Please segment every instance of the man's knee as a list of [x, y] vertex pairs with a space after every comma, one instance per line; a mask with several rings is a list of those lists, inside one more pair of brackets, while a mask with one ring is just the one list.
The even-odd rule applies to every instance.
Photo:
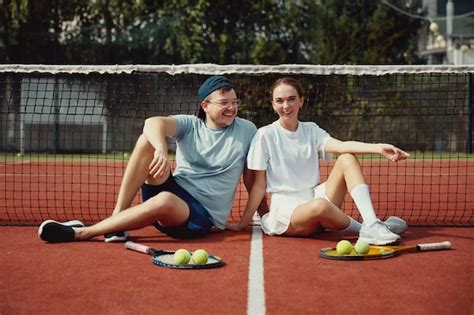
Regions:
[[175, 204], [176, 202], [176, 196], [169, 192], [165, 191], [161, 192], [146, 201], [150, 204], [148, 208], [150, 212], [163, 212], [167, 211], [172, 208], [174, 202]]
[[160, 221], [164, 225], [178, 225], [184, 223], [189, 215], [189, 210], [187, 210], [187, 205], [175, 195], [169, 192], [164, 191], [159, 193], [146, 201], [149, 205], [147, 213], [150, 217], [154, 218], [156, 221]]

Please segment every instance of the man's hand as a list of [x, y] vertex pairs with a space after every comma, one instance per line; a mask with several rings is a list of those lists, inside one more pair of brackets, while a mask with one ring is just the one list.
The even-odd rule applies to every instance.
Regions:
[[164, 152], [163, 148], [157, 148], [155, 150], [153, 159], [149, 167], [149, 174], [154, 178], [159, 178], [169, 174], [170, 172], [170, 165], [168, 159], [168, 153]]

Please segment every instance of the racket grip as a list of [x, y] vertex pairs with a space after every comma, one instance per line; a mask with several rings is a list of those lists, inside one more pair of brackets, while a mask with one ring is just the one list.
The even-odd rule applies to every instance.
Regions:
[[148, 249], [149, 247], [145, 245], [132, 242], [133, 241], [127, 241], [125, 244], [125, 248], [128, 249], [144, 253], [144, 254], [148, 254]]
[[419, 244], [418, 247], [419, 247], [419, 251], [425, 251], [440, 250], [451, 249], [451, 242], [447, 241], [444, 242], [434, 243]]

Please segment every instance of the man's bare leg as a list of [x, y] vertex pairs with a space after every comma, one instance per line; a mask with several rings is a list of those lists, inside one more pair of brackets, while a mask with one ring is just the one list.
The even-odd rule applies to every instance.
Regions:
[[148, 177], [149, 173], [148, 169], [153, 157], [154, 149], [145, 137], [142, 134], [137, 141], [136, 145], [131, 155], [124, 173], [120, 187], [115, 207], [112, 215], [116, 215], [121, 211], [129, 208], [138, 191]]
[[119, 231], [132, 230], [138, 229], [155, 224], [159, 221], [162, 226], [178, 226], [183, 224], [188, 220], [190, 212], [188, 205], [181, 199], [172, 193], [166, 192], [162, 192], [148, 200], [131, 208], [126, 211], [122, 211], [115, 214], [94, 225], [88, 227], [74, 228], [75, 232], [75, 240], [87, 240], [96, 236]]

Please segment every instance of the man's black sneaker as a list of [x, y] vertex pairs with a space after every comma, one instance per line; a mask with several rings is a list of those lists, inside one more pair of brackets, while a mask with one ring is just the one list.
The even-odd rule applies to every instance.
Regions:
[[70, 221], [63, 223], [58, 222], [53, 220], [45, 220], [40, 226], [38, 232], [39, 237], [43, 240], [47, 242], [53, 243], [70, 242], [74, 241], [75, 233], [73, 227], [83, 227], [85, 226], [81, 221], [77, 220]]

